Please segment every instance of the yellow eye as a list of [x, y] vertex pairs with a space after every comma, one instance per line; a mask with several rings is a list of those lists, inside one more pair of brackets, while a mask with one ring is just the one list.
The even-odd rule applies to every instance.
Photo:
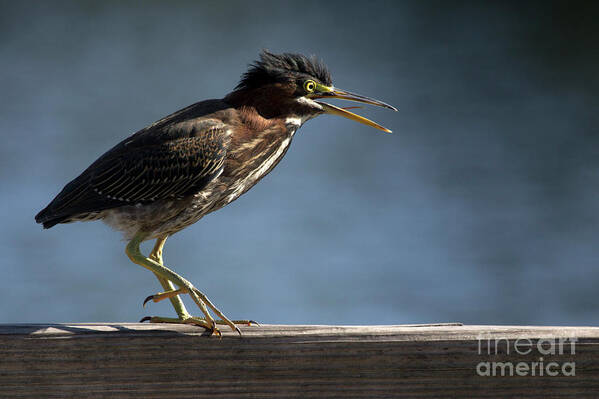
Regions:
[[304, 82], [304, 88], [307, 93], [313, 93], [316, 87], [316, 83], [312, 80], [308, 80]]

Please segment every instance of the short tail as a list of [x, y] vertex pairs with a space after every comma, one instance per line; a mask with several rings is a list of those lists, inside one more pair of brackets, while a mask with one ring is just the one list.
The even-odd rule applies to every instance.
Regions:
[[60, 216], [53, 214], [54, 213], [47, 207], [41, 211], [35, 216], [35, 220], [38, 224], [42, 224], [45, 229], [51, 228], [57, 224], [67, 221], [69, 218], [69, 216], [62, 215]]

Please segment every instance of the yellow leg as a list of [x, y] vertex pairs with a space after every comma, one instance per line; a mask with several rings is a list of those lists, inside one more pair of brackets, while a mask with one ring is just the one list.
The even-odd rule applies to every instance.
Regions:
[[202, 326], [218, 334], [220, 334], [215, 322], [207, 308], [208, 307], [232, 329], [240, 334], [240, 330], [219, 310], [215, 307], [203, 293], [195, 288], [190, 282], [156, 261], [143, 255], [140, 250], [140, 244], [149, 236], [145, 233], [139, 231], [128, 244], [126, 248], [126, 252], [132, 262], [146, 268], [167, 281], [173, 283], [188, 294], [198, 306], [204, 315], [206, 319], [194, 318], [191, 322]]
[[[162, 254], [163, 247], [168, 237], [169, 236], [164, 236], [158, 238], [152, 251], [149, 257], [161, 265], [164, 265], [163, 261]], [[170, 296], [169, 298], [180, 320], [185, 320], [191, 317], [187, 311], [183, 302], [179, 296], [175, 295], [176, 296]], [[155, 273], [156, 276], [165, 291], [169, 292], [175, 290], [174, 285], [168, 280]], [[182, 289], [180, 293], [186, 293]]]

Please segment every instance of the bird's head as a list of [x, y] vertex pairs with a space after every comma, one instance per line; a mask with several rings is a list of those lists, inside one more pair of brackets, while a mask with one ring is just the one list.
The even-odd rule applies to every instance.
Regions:
[[290, 53], [274, 54], [264, 50], [260, 55], [260, 59], [251, 65], [234, 91], [227, 97], [235, 98], [244, 103], [250, 103], [258, 109], [260, 113], [266, 117], [286, 116], [295, 115], [301, 118], [302, 122], [315, 116], [325, 113], [341, 116], [387, 132], [391, 131], [370, 120], [355, 114], [347, 110], [355, 107], [342, 108], [317, 100], [336, 98], [379, 106], [398, 111], [393, 107], [380, 101], [339, 89], [333, 86], [330, 74], [326, 66], [314, 57], [307, 57], [303, 55]]

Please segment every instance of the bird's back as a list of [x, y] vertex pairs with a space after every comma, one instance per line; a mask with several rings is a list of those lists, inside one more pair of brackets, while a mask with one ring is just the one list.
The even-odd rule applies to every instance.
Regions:
[[36, 222], [41, 223], [47, 229], [59, 223], [65, 223], [77, 220], [91, 220], [99, 218], [104, 210], [127, 206], [152, 203], [160, 200], [180, 198], [200, 189], [221, 172], [226, 151], [227, 141], [225, 122], [230, 106], [221, 100], [208, 100], [191, 105], [164, 118], [130, 136], [105, 153], [76, 178], [66, 185], [48, 206], [36, 215]]

